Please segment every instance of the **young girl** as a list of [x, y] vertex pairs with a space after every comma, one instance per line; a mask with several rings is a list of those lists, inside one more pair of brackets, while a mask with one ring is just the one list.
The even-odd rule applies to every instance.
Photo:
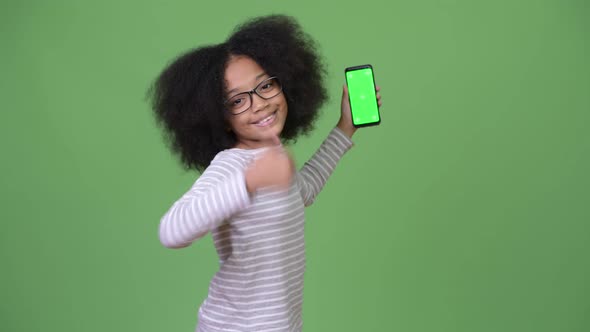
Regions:
[[353, 144], [350, 138], [356, 130], [352, 125], [347, 90], [343, 90], [340, 120], [311, 159], [296, 173], [293, 161], [280, 143], [292, 141], [310, 130], [327, 95], [324, 86], [325, 71], [312, 41], [292, 18], [284, 16], [270, 16], [252, 20], [239, 27], [227, 41], [221, 44], [199, 48], [181, 56], [160, 74], [152, 90], [152, 105], [159, 123], [164, 127], [173, 150], [179, 154], [185, 166], [203, 172], [190, 190], [177, 200], [161, 220], [158, 236], [165, 247], [182, 249], [211, 231], [221, 266], [210, 283], [208, 295], [200, 307], [197, 331], [302, 331], [301, 319], [305, 263], [304, 242], [304, 206], [311, 205], [342, 156]]

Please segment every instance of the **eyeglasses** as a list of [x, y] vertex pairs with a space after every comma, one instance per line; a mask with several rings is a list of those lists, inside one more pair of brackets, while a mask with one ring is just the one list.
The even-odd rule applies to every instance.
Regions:
[[237, 94], [224, 101], [224, 104], [227, 111], [234, 115], [237, 115], [246, 111], [252, 106], [253, 100], [253, 92], [263, 99], [266, 100], [270, 99], [278, 95], [282, 92], [282, 86], [276, 77], [270, 77], [257, 85], [253, 90]]

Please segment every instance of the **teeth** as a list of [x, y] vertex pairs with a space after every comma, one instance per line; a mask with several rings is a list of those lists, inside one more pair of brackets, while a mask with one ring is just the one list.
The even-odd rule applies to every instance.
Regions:
[[258, 124], [262, 124], [269, 121], [273, 116], [275, 114], [272, 114], [267, 117], [263, 119], [256, 123]]

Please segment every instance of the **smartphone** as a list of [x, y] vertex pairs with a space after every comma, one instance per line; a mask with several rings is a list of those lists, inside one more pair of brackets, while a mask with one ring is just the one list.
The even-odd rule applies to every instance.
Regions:
[[369, 64], [359, 66], [349, 67], [345, 69], [345, 74], [348, 90], [351, 109], [352, 120], [354, 127], [360, 127], [378, 125], [381, 121], [376, 93], [376, 87], [374, 81], [373, 67]]

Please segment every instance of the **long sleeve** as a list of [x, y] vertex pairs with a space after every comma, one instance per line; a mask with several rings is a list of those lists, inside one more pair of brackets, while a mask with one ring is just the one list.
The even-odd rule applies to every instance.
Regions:
[[353, 146], [353, 142], [341, 130], [336, 127], [330, 133], [326, 139], [312, 157], [301, 169], [297, 174], [297, 180], [302, 198], [306, 207], [311, 205], [325, 184], [327, 180], [334, 170], [341, 157]]
[[226, 154], [213, 160], [211, 164], [203, 173], [188, 192], [175, 202], [161, 219], [159, 230], [159, 237], [162, 244], [170, 248], [180, 248], [188, 246], [194, 241], [220, 225], [234, 214], [246, 208], [250, 203], [250, 198], [245, 185], [244, 167], [237, 158], [232, 158]]

